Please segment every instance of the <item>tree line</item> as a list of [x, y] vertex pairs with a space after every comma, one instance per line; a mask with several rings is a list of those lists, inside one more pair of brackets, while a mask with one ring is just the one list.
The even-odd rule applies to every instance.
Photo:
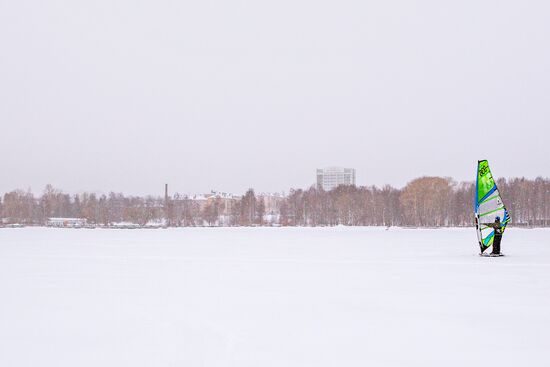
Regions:
[[[340, 186], [328, 192], [315, 188], [290, 190], [289, 194], [267, 202], [265, 198], [250, 189], [241, 197], [218, 197], [214, 195], [201, 201], [191, 197], [177, 194], [168, 198], [149, 196], [126, 196], [120, 193], [101, 195], [90, 193], [70, 195], [48, 185], [40, 196], [36, 197], [29, 191], [16, 190], [4, 194], [0, 199], [0, 213], [1, 223], [17, 223], [29, 225], [43, 225], [50, 217], [69, 217], [86, 218], [89, 224], [106, 225], [119, 222], [130, 222], [142, 225], [155, 221], [170, 226], [249, 226], [253, 225], [310, 226], [405, 226], [426, 227], [449, 226], [469, 226], [473, 224], [473, 205], [476, 185], [471, 182], [458, 183], [447, 177], [422, 177], [413, 180], [400, 190], [388, 185], [380, 188], [375, 186]], [[498, 179], [497, 184], [512, 218], [512, 225], [550, 226], [550, 179], [540, 177], [533, 180], [524, 178]]]
[[[337, 225], [360, 226], [413, 226], [417, 227], [468, 226], [473, 225], [473, 211], [475, 192], [475, 183], [467, 182], [457, 183], [450, 178], [436, 177], [422, 177], [411, 181], [402, 189], [396, 189], [388, 185], [381, 188], [374, 186], [367, 187], [341, 186], [329, 192], [312, 188], [308, 190], [292, 190], [281, 205], [280, 225], [301, 226]], [[497, 185], [512, 218], [512, 225], [541, 226], [550, 226], [550, 179], [540, 177], [533, 180], [523, 178], [499, 179]]]

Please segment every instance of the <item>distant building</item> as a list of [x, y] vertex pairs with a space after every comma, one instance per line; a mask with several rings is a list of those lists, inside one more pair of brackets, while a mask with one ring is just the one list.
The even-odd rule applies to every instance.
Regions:
[[213, 191], [207, 194], [197, 194], [189, 196], [188, 199], [192, 200], [198, 204], [199, 210], [204, 210], [207, 205], [212, 203], [216, 200], [220, 205], [220, 215], [230, 215], [234, 204], [242, 197], [228, 193]]
[[274, 225], [279, 222], [280, 214], [280, 208], [285, 198], [283, 194], [275, 193], [261, 193], [256, 196], [257, 201], [262, 201], [264, 205], [265, 211], [263, 219], [264, 223], [268, 225]]
[[265, 214], [277, 214], [280, 212], [280, 208], [281, 204], [284, 200], [284, 195], [277, 193], [260, 193], [256, 195], [256, 199], [263, 201], [265, 209]]
[[47, 226], [52, 227], [64, 227], [77, 228], [86, 226], [87, 222], [87, 219], [83, 218], [49, 218], [46, 223]]
[[[240, 200], [240, 196], [238, 196], [228, 193], [214, 191], [210, 191], [212, 192], [208, 196], [207, 194], [207, 199], [208, 203], [216, 202], [216, 201], [220, 204], [219, 210], [219, 214], [223, 217], [228, 216], [232, 214], [233, 208], [236, 202]], [[226, 220], [222, 220], [223, 223]]]
[[356, 174], [355, 169], [351, 168], [333, 167], [329, 167], [322, 169], [317, 169], [317, 188], [322, 189], [326, 191], [330, 191], [340, 185], [355, 185], [356, 181]]

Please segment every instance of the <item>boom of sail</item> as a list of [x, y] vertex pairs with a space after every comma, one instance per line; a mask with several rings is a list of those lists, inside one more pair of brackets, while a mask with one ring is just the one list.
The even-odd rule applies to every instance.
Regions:
[[500, 217], [501, 224], [504, 230], [506, 226], [510, 221], [510, 216], [503, 202], [496, 184], [491, 173], [487, 159], [478, 161], [475, 200], [475, 221], [479, 245], [482, 253], [493, 244], [494, 236], [494, 229], [483, 224], [484, 223], [494, 223], [496, 216]]

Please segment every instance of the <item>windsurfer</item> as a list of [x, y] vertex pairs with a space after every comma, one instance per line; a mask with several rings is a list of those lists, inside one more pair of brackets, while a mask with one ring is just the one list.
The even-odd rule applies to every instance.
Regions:
[[500, 256], [500, 245], [502, 238], [503, 231], [503, 227], [500, 221], [500, 217], [496, 215], [495, 222], [493, 223], [483, 223], [488, 227], [490, 227], [494, 229], [493, 249], [492, 250], [491, 255], [496, 256]]

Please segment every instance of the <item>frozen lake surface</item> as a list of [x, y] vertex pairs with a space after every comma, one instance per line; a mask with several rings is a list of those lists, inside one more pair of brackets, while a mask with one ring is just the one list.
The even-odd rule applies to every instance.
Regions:
[[40, 228], [0, 229], [0, 366], [80, 366], [225, 366], [254, 367], [277, 366], [550, 366], [550, 230], [509, 229], [502, 240], [504, 258], [480, 258], [474, 229], [399, 229], [338, 227], [334, 228], [197, 228], [154, 230], [71, 230]]

